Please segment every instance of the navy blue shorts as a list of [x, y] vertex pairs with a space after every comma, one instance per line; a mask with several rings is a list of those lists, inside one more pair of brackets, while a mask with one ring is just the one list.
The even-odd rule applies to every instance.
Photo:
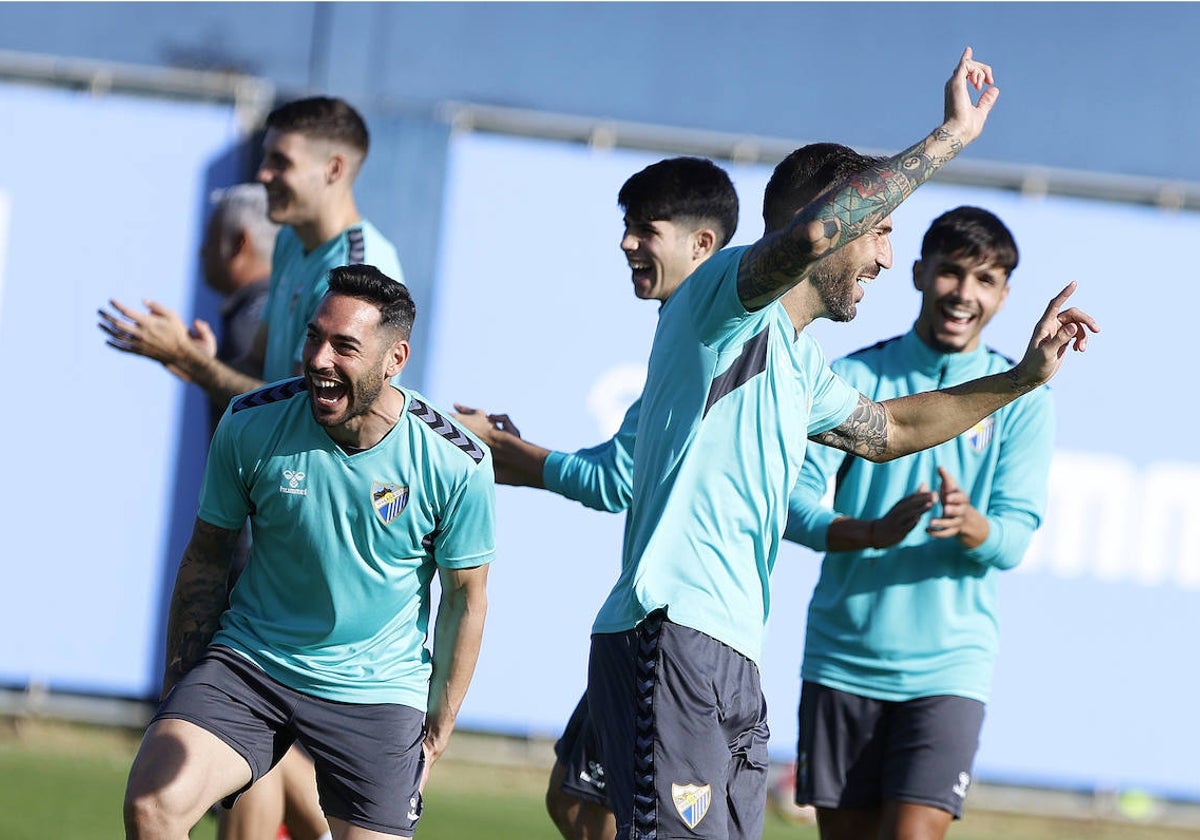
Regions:
[[560, 789], [571, 797], [595, 803], [608, 808], [604, 765], [601, 759], [599, 742], [591, 720], [585, 693], [577, 705], [563, 733], [554, 746], [557, 761], [566, 769]]
[[276, 764], [295, 740], [299, 742], [314, 760], [322, 810], [329, 816], [376, 831], [412, 837], [423, 807], [418, 787], [424, 771], [424, 713], [400, 704], [353, 704], [315, 698], [278, 683], [253, 664], [226, 647], [214, 646], [175, 686], [162, 703], [154, 719], [182, 719], [200, 727], [221, 739], [245, 759], [251, 770], [251, 782], [221, 803], [227, 807]]
[[619, 836], [643, 839], [704, 838], [737, 840], [762, 837], [768, 767], [766, 709], [756, 664], [708, 635], [670, 622], [657, 610], [633, 630], [623, 633], [593, 635], [589, 668], [588, 705], [605, 760], [610, 804], [616, 816]]
[[970, 782], [972, 766], [984, 717], [984, 703], [958, 696], [940, 695], [899, 702], [872, 699], [804, 681], [801, 694], [796, 779], [796, 804], [835, 809], [878, 809], [888, 800], [936, 807], [960, 818]]

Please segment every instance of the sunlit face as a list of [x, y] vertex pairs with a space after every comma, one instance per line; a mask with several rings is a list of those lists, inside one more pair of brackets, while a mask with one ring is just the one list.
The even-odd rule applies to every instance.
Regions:
[[808, 280], [819, 295], [823, 310], [821, 316], [836, 321], [850, 321], [855, 317], [857, 304], [865, 295], [862, 284], [871, 282], [882, 270], [892, 267], [892, 250], [890, 240], [892, 224], [890, 215], [869, 231], [817, 263], [810, 273]]
[[626, 218], [624, 234], [620, 244], [630, 266], [635, 295], [640, 299], [664, 302], [672, 295], [702, 260], [695, 258], [696, 249], [693, 239], [694, 233], [688, 227], [669, 221], [636, 221]]
[[275, 129], [268, 129], [263, 142], [263, 158], [256, 179], [265, 185], [268, 199], [268, 216], [275, 223], [296, 226], [307, 224], [317, 217], [327, 183], [326, 172], [330, 156], [329, 144], [321, 140], [311, 140], [298, 132], [280, 132]]
[[1004, 304], [1009, 290], [1007, 270], [993, 264], [990, 254], [978, 259], [960, 255], [933, 254], [929, 259], [915, 262], [913, 268], [913, 283], [922, 296], [921, 308], [914, 328], [918, 336], [930, 346], [944, 353], [971, 351], [979, 346], [983, 329]]
[[380, 327], [380, 311], [371, 303], [343, 295], [328, 295], [323, 300], [309, 325], [302, 356], [304, 374], [308, 381], [310, 406], [315, 420], [326, 428], [353, 428], [355, 420], [369, 412], [396, 371], [388, 371], [393, 359], [394, 332]]

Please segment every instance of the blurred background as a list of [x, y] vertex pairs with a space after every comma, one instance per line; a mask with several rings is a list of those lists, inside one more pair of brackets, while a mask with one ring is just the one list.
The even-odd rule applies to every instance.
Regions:
[[[445, 406], [456, 401], [510, 413], [528, 439], [568, 451], [605, 440], [640, 389], [656, 311], [632, 298], [615, 195], [627, 176], [665, 155], [708, 155], [730, 170], [743, 204], [736, 244], [759, 237], [761, 192], [774, 164], [795, 146], [826, 139], [885, 154], [914, 143], [942, 120], [942, 87], [966, 44], [994, 68], [1002, 95], [982, 138], [895, 213], [895, 268], [870, 287], [853, 324], [814, 327], [830, 358], [909, 329], [918, 307], [909, 272], [927, 223], [948, 208], [969, 203], [992, 209], [1013, 229], [1022, 253], [1007, 306], [984, 337], [995, 349], [1019, 357], [1044, 303], [1069, 280], [1104, 332], [1054, 380], [1059, 423], [1048, 516], [1021, 568], [1002, 577], [1002, 651], [975, 771], [982, 782], [1088, 792], [1139, 791], [1184, 802], [1200, 802], [1194, 642], [1200, 635], [1200, 448], [1189, 427], [1162, 425], [1195, 407], [1191, 326], [1200, 297], [1195, 259], [1200, 240], [1200, 77], [1188, 63], [1200, 25], [1200, 5], [1169, 3], [5, 3], [0, 7], [0, 355], [8, 366], [0, 464], [0, 679], [5, 707], [128, 724], [157, 693], [166, 598], [193, 520], [208, 431], [204, 398], [146, 362], [105, 348], [94, 314], [109, 299], [156, 299], [189, 317], [215, 318], [216, 298], [201, 283], [197, 255], [210, 191], [253, 177], [262, 118], [275, 103], [315, 92], [344, 97], [365, 115], [373, 145], [357, 186], [360, 209], [396, 244], [420, 312], [407, 382]], [[589, 624], [617, 574], [622, 520], [537, 491], [502, 488], [486, 645], [460, 726], [523, 738], [555, 737], [584, 687]], [[792, 759], [804, 616], [819, 557], [788, 544], [777, 566], [764, 676], [777, 760]]]

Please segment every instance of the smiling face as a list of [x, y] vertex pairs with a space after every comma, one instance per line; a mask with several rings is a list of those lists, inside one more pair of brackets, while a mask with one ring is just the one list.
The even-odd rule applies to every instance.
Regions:
[[713, 234], [705, 228], [694, 229], [684, 223], [660, 220], [654, 221], [636, 221], [626, 218], [624, 233], [620, 244], [630, 266], [635, 295], [640, 299], [665, 302], [692, 272], [712, 251]]
[[330, 144], [326, 141], [311, 139], [298, 132], [282, 132], [269, 128], [263, 140], [263, 159], [256, 177], [266, 188], [268, 199], [268, 215], [272, 222], [301, 227], [317, 218], [327, 184], [327, 171], [331, 154]]
[[345, 295], [331, 295], [324, 298], [308, 328], [303, 354], [304, 375], [308, 381], [310, 405], [314, 419], [341, 442], [350, 442], [350, 436], [357, 435], [392, 376], [399, 372], [407, 358], [408, 342], [399, 338], [397, 331], [380, 326], [380, 310], [369, 302]]
[[960, 252], [950, 255], [935, 252], [928, 258], [915, 262], [913, 268], [913, 284], [922, 296], [921, 308], [914, 328], [918, 336], [929, 346], [945, 353], [972, 351], [979, 347], [982, 330], [1002, 307], [1009, 292], [1008, 271], [994, 264], [992, 254], [985, 253], [978, 257], [967, 257]]
[[818, 316], [837, 321], [850, 321], [856, 316], [856, 304], [865, 296], [862, 284], [871, 282], [884, 270], [892, 266], [892, 250], [890, 240], [892, 221], [889, 215], [871, 230], [819, 262], [809, 274], [808, 281], [818, 293], [822, 310]]

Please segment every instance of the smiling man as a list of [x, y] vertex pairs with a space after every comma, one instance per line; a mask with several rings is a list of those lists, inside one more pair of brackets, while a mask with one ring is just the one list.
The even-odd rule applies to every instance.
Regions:
[[197, 320], [191, 332], [175, 311], [149, 300], [145, 313], [114, 300], [109, 302], [117, 314], [101, 311], [100, 327], [109, 337], [108, 344], [116, 349], [156, 359], [181, 378], [198, 384], [221, 409], [235, 396], [298, 373], [306, 327], [327, 287], [327, 276], [332, 267], [369, 263], [399, 282], [403, 278], [395, 247], [358, 211], [352, 188], [368, 153], [369, 135], [365, 122], [354, 108], [341, 99], [314, 96], [281, 105], [267, 116], [262, 161], [256, 178], [267, 190], [269, 220], [283, 226], [275, 242], [268, 295], [257, 336], [245, 361], [248, 369], [263, 371], [261, 380], [216, 359], [216, 340], [208, 323]]
[[[309, 323], [303, 355], [304, 376], [272, 384], [233, 401], [219, 425], [210, 452], [194, 533], [181, 561], [169, 612], [165, 688], [169, 690], [139, 749], [130, 774], [125, 805], [127, 837], [182, 839], [214, 801], [230, 802], [267, 772], [294, 741], [300, 743], [315, 762], [321, 804], [336, 840], [412, 836], [421, 813], [421, 790], [431, 767], [445, 748], [476, 664], [486, 608], [485, 581], [494, 550], [492, 465], [488, 450], [419, 395], [390, 384], [407, 362], [414, 307], [405, 287], [370, 266], [356, 265], [332, 270], [328, 291]], [[250, 562], [226, 602], [225, 577], [236, 534], [248, 516], [255, 534]], [[442, 588], [433, 651], [426, 650], [434, 574]]]
[[[802, 678], [796, 802], [816, 805], [821, 836], [826, 840], [917, 838], [939, 840], [962, 810], [969, 786], [997, 649], [996, 579], [999, 572], [1017, 566], [1042, 518], [1053, 442], [1053, 409], [1049, 389], [1042, 387], [983, 419], [965, 434], [928, 450], [880, 465], [819, 444], [810, 446], [792, 499], [787, 537], [827, 552], [809, 607]], [[1019, 253], [1012, 235], [998, 217], [978, 207], [958, 207], [937, 218], [926, 233], [912, 279], [922, 301], [912, 331], [836, 360], [831, 368], [868, 397], [880, 401], [947, 386], [1011, 368], [1012, 361], [982, 345], [982, 331], [1004, 304]], [[830, 481], [836, 486], [832, 511], [820, 505]]]

